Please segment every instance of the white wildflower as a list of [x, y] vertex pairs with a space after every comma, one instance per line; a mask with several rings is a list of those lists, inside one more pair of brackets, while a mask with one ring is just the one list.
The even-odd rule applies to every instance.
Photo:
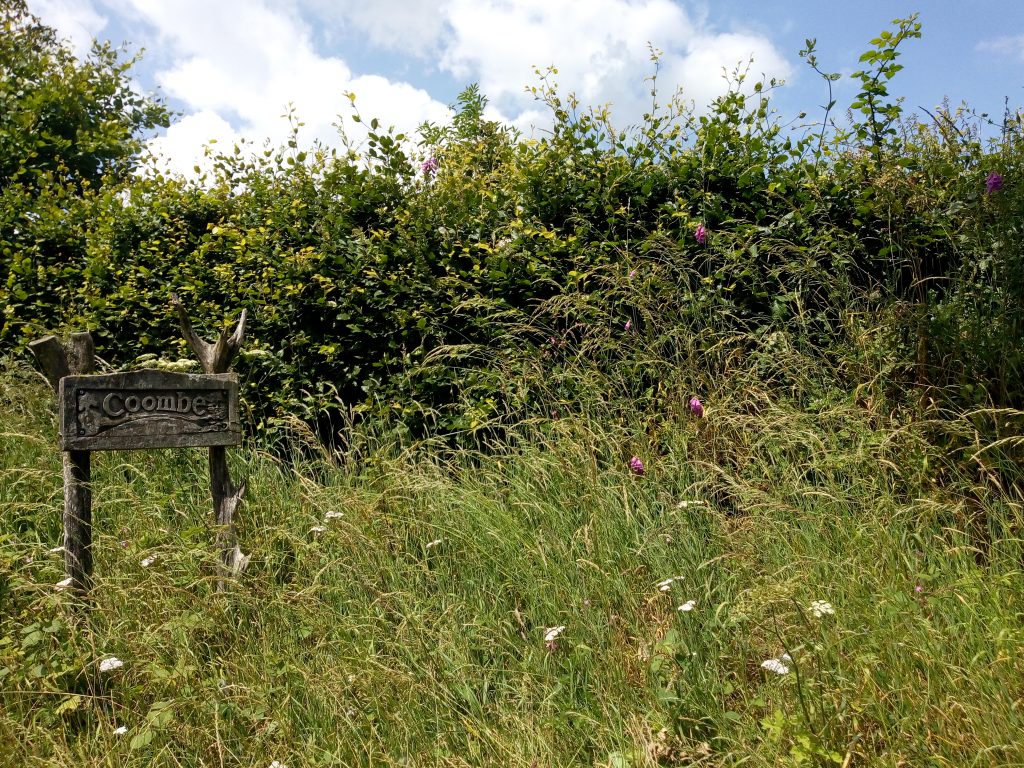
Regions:
[[123, 667], [124, 663], [123, 661], [115, 657], [108, 657], [99, 662], [99, 672], [110, 672]]
[[53, 554], [60, 553], [64, 551], [64, 547], [62, 546], [58, 546], [48, 550], [48, 554]]
[[429, 550], [443, 543], [443, 539], [438, 538], [430, 542], [425, 545], [425, 550]]
[[789, 660], [785, 654], [783, 658], [774, 658], [765, 660], [760, 664], [761, 668], [781, 676], [789, 673], [790, 669], [783, 659]]
[[681, 612], [689, 612], [695, 609], [696, 604], [696, 600], [690, 600], [679, 606], [677, 610]]
[[323, 533], [327, 530], [325, 526], [317, 525], [310, 528], [309, 531], [311, 534], [318, 535]]
[[275, 760], [270, 764], [269, 768], [289, 768], [284, 764], [279, 761]]
[[335, 511], [327, 511], [324, 517], [325, 520], [339, 519], [344, 517], [344, 513]]
[[567, 628], [563, 625], [547, 629], [544, 638], [545, 642], [550, 643], [556, 640], [564, 630]]
[[127, 727], [122, 725], [118, 727], [113, 730], [113, 734], [118, 736], [127, 734]]
[[671, 577], [660, 582], [656, 585], [659, 591], [664, 592], [670, 591], [671, 586], [674, 581], [682, 581], [684, 577], [680, 576], [675, 577]]
[[56, 583], [54, 586], [55, 591], [62, 591], [71, 586], [73, 581], [72, 577], [68, 577]]
[[817, 618], [821, 618], [828, 615], [833, 615], [836, 613], [830, 603], [822, 600], [815, 600], [810, 605], [810, 612]]
[[157, 559], [155, 555], [150, 555], [152, 556], [148, 556], [141, 561], [141, 566], [145, 568], [153, 564]]
[[695, 507], [704, 506], [706, 502], [699, 500], [681, 500], [677, 505], [677, 509], [686, 509], [691, 507]]

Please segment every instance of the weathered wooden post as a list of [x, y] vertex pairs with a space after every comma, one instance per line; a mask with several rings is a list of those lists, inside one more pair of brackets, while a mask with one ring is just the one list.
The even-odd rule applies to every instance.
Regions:
[[[91, 453], [87, 450], [71, 450], [62, 453], [64, 488], [63, 530], [63, 546], [66, 577], [71, 579], [71, 589], [81, 597], [86, 595], [90, 585], [92, 570], [91, 511]], [[52, 334], [29, 343], [29, 349], [38, 362], [55, 393], [59, 395], [61, 379], [69, 375], [85, 375], [91, 373], [95, 366], [94, 347], [90, 332], [72, 333], [66, 348]]]
[[[247, 487], [244, 479], [237, 487], [231, 480], [227, 463], [225, 447], [219, 445], [209, 447], [209, 467], [211, 479], [211, 490], [215, 519], [218, 526], [217, 541], [220, 551], [220, 570], [217, 589], [223, 589], [226, 576], [236, 574], [246, 566], [248, 559], [235, 543], [233, 518]], [[228, 374], [233, 359], [240, 349], [244, 338], [248, 310], [243, 310], [233, 333], [223, 328], [217, 341], [212, 344], [201, 339], [194, 330], [184, 306], [177, 296], [172, 295], [171, 300], [178, 313], [182, 333], [206, 374]]]

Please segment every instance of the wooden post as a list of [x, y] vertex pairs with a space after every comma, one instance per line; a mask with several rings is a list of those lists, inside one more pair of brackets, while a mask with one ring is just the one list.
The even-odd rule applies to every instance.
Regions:
[[[236, 544], [233, 517], [245, 493], [246, 484], [244, 480], [236, 487], [230, 477], [224, 446], [211, 446], [209, 450], [209, 468], [211, 480], [211, 491], [215, 520], [218, 527], [217, 540], [220, 551], [218, 590], [224, 590], [226, 576], [238, 574], [247, 564], [249, 559]], [[172, 295], [171, 302], [177, 311], [183, 336], [202, 366], [204, 373], [211, 374], [228, 373], [233, 359], [241, 347], [244, 336], [248, 310], [243, 310], [236, 327], [231, 334], [225, 328], [215, 343], [211, 344], [200, 338], [194, 330], [184, 306], [177, 296]]]
[[[86, 596], [90, 586], [92, 570], [91, 513], [91, 455], [89, 451], [68, 451], [62, 453], [64, 487], [63, 540], [65, 575], [71, 579], [71, 587], [81, 598]], [[59, 392], [60, 379], [69, 375], [87, 375], [95, 368], [94, 345], [89, 331], [72, 334], [66, 347], [62, 345], [55, 336], [47, 336], [29, 343], [29, 349], [40, 365], [55, 393]]]

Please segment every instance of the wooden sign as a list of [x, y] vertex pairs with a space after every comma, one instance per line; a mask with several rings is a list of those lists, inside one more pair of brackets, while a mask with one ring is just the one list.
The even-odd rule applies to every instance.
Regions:
[[154, 370], [103, 375], [67, 376], [61, 379], [59, 388], [61, 448], [65, 451], [125, 450], [180, 447], [201, 447], [239, 445], [242, 440], [238, 414], [238, 384], [235, 374], [193, 375]]
[[202, 340], [193, 328], [183, 304], [173, 295], [170, 300], [178, 313], [183, 335], [204, 369], [203, 376], [150, 370], [92, 376], [96, 362], [91, 334], [87, 332], [72, 333], [65, 344], [52, 335], [32, 341], [28, 345], [58, 397], [64, 485], [63, 540], [65, 571], [76, 593], [85, 599], [90, 587], [92, 570], [91, 501], [91, 452], [96, 451], [183, 447], [208, 447], [211, 490], [220, 556], [218, 590], [224, 589], [227, 577], [242, 572], [249, 560], [235, 542], [233, 517], [245, 494], [246, 482], [236, 485], [230, 478], [225, 447], [242, 443], [238, 412], [238, 385], [236, 376], [228, 371], [244, 340], [247, 313], [244, 309], [233, 332], [224, 328], [214, 344]]

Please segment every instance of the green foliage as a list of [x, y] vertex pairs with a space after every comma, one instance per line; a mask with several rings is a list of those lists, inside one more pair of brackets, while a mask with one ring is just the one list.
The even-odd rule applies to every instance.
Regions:
[[883, 150], [897, 134], [897, 127], [902, 111], [900, 104], [886, 101], [889, 96], [888, 84], [904, 66], [895, 62], [900, 54], [899, 45], [908, 39], [921, 38], [921, 26], [915, 14], [907, 18], [894, 20], [895, 33], [886, 30], [870, 42], [873, 47], [861, 55], [859, 61], [866, 64], [867, 68], [853, 73], [852, 77], [860, 81], [860, 91], [849, 108], [860, 113], [864, 119], [853, 124], [856, 139], [869, 147], [877, 162], [881, 163]]
[[91, 320], [87, 289], [94, 232], [104, 225], [104, 199], [132, 179], [131, 173], [139, 164], [144, 131], [167, 124], [168, 113], [161, 104], [136, 93], [127, 74], [136, 59], [125, 59], [107, 44], [96, 44], [87, 59], [79, 61], [54, 32], [29, 13], [23, 0], [0, 1], [0, 213], [0, 345], [7, 348], [46, 327], [58, 324], [80, 325]]
[[[820, 359], [824, 388], [870, 385], [874, 396], [902, 403], [911, 392], [941, 404], [1024, 404], [1019, 344], [1023, 330], [1019, 252], [1021, 128], [1016, 116], [1008, 114], [1001, 137], [986, 146], [968, 111], [943, 109], [928, 122], [906, 119], [888, 94], [902, 44], [921, 35], [913, 16], [871, 42], [847, 128], [835, 124], [831, 86], [838, 76], [820, 68], [813, 39], [802, 52], [830, 89], [820, 126], [794, 131], [771, 107], [776, 82], [751, 82], [743, 66], [731, 73], [726, 92], [705, 113], [695, 114], [677, 93], [664, 102], [658, 90], [658, 52], [652, 49], [651, 106], [637, 126], [617, 127], [608, 107], [588, 108], [557, 90], [557, 70], [542, 71], [530, 92], [548, 110], [551, 128], [527, 139], [485, 117], [487, 98], [473, 85], [460, 94], [450, 125], [422, 125], [418, 143], [359, 114], [352, 94], [353, 117], [369, 131], [362, 144], [300, 151], [301, 123], [291, 114], [292, 137], [283, 147], [211, 149], [212, 171], [197, 182], [166, 178], [153, 170], [121, 181], [152, 104], [139, 100], [110, 138], [123, 152], [102, 178], [63, 184], [42, 155], [18, 161], [40, 184], [9, 184], [0, 216], [6, 244], [3, 349], [18, 354], [26, 341], [48, 331], [88, 326], [99, 336], [101, 356], [117, 367], [186, 357], [167, 296], [181, 294], [194, 317], [216, 325], [249, 308], [251, 334], [240, 367], [250, 427], [265, 434], [299, 419], [329, 438], [363, 415], [387, 420], [412, 437], [440, 434], [477, 446], [500, 438], [508, 425], [567, 409], [611, 385], [621, 410], [664, 407], [669, 386], [662, 380], [664, 365], [685, 365], [696, 380], [713, 381], [737, 360], [757, 356], [785, 387], [789, 374], [762, 352], [799, 351]], [[57, 45], [55, 59], [116, 91], [126, 70], [108, 58], [77, 64]], [[986, 194], [985, 175], [997, 171], [1006, 179], [1000, 191]]]
[[0, 190], [17, 184], [31, 191], [54, 183], [69, 184], [77, 187], [96, 186], [106, 177], [124, 179], [138, 163], [142, 132], [167, 125], [168, 113], [162, 105], [134, 91], [127, 73], [137, 59], [125, 59], [107, 43], [96, 44], [87, 59], [80, 62], [54, 32], [29, 13], [24, 0], [3, 0], [0, 4], [0, 73]]

